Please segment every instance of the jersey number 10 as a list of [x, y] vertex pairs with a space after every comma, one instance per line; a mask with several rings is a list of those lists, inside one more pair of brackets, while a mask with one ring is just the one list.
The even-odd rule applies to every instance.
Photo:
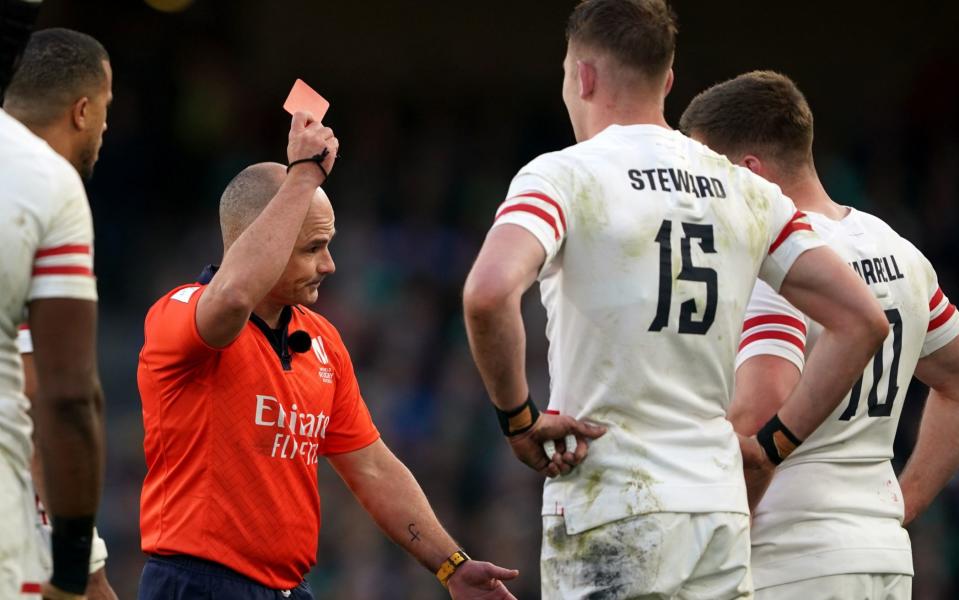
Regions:
[[[680, 304], [679, 333], [705, 335], [715, 320], [718, 297], [718, 285], [717, 274], [715, 269], [693, 266], [691, 255], [691, 240], [698, 239], [702, 252], [708, 254], [715, 253], [713, 226], [709, 224], [695, 224], [682, 222], [683, 234], [681, 241], [681, 252], [682, 268], [677, 278], [679, 280], [703, 283], [706, 287], [706, 300], [701, 321], [695, 321], [691, 318], [697, 310], [696, 300], [690, 299]], [[657, 333], [668, 325], [672, 299], [672, 254], [671, 243], [672, 221], [664, 220], [655, 239], [660, 246], [659, 294], [656, 315], [648, 330]]]
[[[903, 326], [901, 314], [897, 308], [884, 311], [891, 326], [892, 332], [892, 355], [889, 370], [889, 379], [884, 401], [880, 403], [878, 388], [885, 367], [884, 356], [884, 346], [879, 349], [872, 362], [873, 378], [873, 383], [868, 395], [868, 417], [890, 417], [898, 391], [898, 372], [902, 342], [902, 332]], [[851, 420], [858, 410], [863, 384], [863, 376], [859, 376], [850, 393], [850, 400], [846, 409], [838, 419], [846, 421]]]

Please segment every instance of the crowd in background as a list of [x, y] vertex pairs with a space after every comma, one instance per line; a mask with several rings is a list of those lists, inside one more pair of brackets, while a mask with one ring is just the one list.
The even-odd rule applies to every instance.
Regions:
[[[110, 3], [47, 0], [40, 25], [73, 27], [97, 36], [110, 51], [115, 75], [115, 99], [98, 169], [89, 187], [96, 223], [96, 266], [101, 297], [100, 360], [107, 400], [108, 468], [99, 528], [110, 549], [107, 572], [121, 598], [132, 598], [144, 558], [139, 551], [138, 506], [143, 473], [142, 428], [135, 373], [145, 311], [165, 291], [194, 277], [222, 254], [216, 214], [220, 191], [235, 173], [252, 162], [284, 159], [287, 118], [279, 108], [294, 77], [303, 76], [334, 103], [328, 119], [343, 147], [327, 188], [337, 215], [337, 236], [331, 247], [338, 271], [323, 284], [316, 309], [338, 327], [352, 355], [363, 395], [386, 442], [420, 480], [439, 516], [470, 554], [521, 570], [513, 592], [522, 599], [538, 597], [541, 479], [514, 459], [502, 437], [468, 351], [461, 311], [461, 285], [513, 174], [535, 155], [573, 142], [560, 97], [563, 21], [572, 1], [542, 11], [537, 0], [516, 3], [519, 22], [494, 32], [495, 15], [477, 23], [475, 6], [459, 22], [446, 3], [425, 2], [399, 22], [393, 3], [362, 3], [379, 16], [324, 5], [299, 18], [308, 3], [291, 1], [287, 11], [253, 2], [198, 2], [183, 13], [162, 16], [135, 2], [121, 11]], [[737, 74], [736, 65], [780, 68], [795, 76], [818, 117], [816, 159], [825, 184], [837, 201], [877, 214], [924, 251], [937, 268], [943, 290], [959, 300], [959, 265], [954, 234], [959, 221], [959, 54], [954, 40], [931, 41], [902, 21], [903, 36], [919, 44], [882, 69], [835, 73], [851, 61], [848, 54], [823, 62], [833, 49], [784, 61], [784, 49], [757, 54], [746, 39], [719, 40], [732, 57], [723, 70], [711, 71], [704, 36], [717, 34], [716, 9], [706, 19], [693, 2], [675, 2], [681, 25], [676, 87], [666, 111], [673, 123], [693, 94], [714, 81]], [[319, 562], [309, 577], [319, 598], [383, 599], [442, 598], [445, 594], [432, 575], [387, 541], [321, 460], [322, 527]], [[959, 597], [959, 484], [955, 482], [911, 529], [916, 567], [915, 598], [931, 599]], [[547, 395], [545, 316], [535, 290], [526, 297], [529, 376], [534, 397], [543, 408]], [[925, 391], [915, 384], [907, 396], [896, 452], [897, 466], [905, 462], [915, 437]], [[431, 41], [424, 32], [444, 25], [461, 27], [460, 33]], [[374, 33], [345, 49], [341, 41], [365, 27]], [[725, 15], [729, 26], [762, 16], [744, 9], [743, 15]], [[884, 71], [892, 80], [857, 80]], [[827, 31], [843, 31], [849, 23], [832, 23]], [[797, 33], [783, 42], [809, 43]], [[443, 45], [453, 39], [468, 49]]]

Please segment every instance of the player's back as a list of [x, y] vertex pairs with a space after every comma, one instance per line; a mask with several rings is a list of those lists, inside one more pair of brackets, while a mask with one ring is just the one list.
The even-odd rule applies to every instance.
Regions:
[[78, 174], [69, 163], [14, 118], [0, 109], [0, 238], [4, 243], [0, 263], [0, 447], [20, 469], [26, 469], [31, 451], [31, 424], [27, 414], [28, 402], [23, 394], [22, 366], [16, 345], [17, 327], [26, 317], [26, 305], [32, 299], [47, 297], [74, 297], [96, 299], [91, 266], [92, 221], [84, 190]]
[[540, 279], [543, 302], [547, 310], [551, 385], [550, 409], [609, 425], [609, 432], [591, 445], [589, 459], [572, 475], [547, 482], [544, 510], [564, 513], [569, 534], [630, 515], [651, 512], [747, 512], [738, 445], [725, 415], [731, 392], [733, 367], [743, 315], [757, 273], [778, 287], [795, 257], [817, 243], [790, 201], [777, 188], [677, 132], [650, 125], [612, 126], [588, 141], [535, 160], [518, 173], [496, 223], [514, 223], [535, 230], [548, 253]]
[[[959, 318], [938, 286], [933, 268], [917, 249], [881, 220], [853, 209], [839, 222], [816, 213], [808, 213], [817, 232], [865, 281], [885, 311], [891, 330], [884, 344], [833, 414], [781, 465], [755, 515], [753, 527], [754, 563], [757, 586], [764, 587], [816, 576], [855, 572], [912, 574], [908, 534], [900, 527], [903, 511], [901, 494], [890, 460], [893, 455], [893, 443], [907, 388], [918, 361], [951, 340], [959, 329]], [[822, 329], [759, 282], [747, 318], [740, 361], [755, 353], [777, 353], [802, 367], [802, 336], [806, 334], [805, 354], [812, 350]], [[781, 335], [779, 340], [764, 339], [771, 331]]]

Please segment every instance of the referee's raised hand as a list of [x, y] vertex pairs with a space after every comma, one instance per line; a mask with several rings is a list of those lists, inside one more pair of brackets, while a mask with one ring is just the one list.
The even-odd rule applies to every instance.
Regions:
[[[288, 158], [291, 171], [294, 167], [304, 170], [310, 169], [323, 176], [321, 183], [325, 181], [332, 169], [338, 153], [339, 143], [331, 128], [323, 126], [322, 122], [315, 120], [310, 112], [303, 111], [294, 113], [289, 134], [288, 149]], [[301, 164], [305, 166], [296, 167]]]

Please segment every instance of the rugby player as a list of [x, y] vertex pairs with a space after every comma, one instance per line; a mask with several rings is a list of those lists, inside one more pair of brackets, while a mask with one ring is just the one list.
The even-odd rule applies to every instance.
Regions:
[[[22, 123], [68, 161], [86, 180], [90, 177], [97, 159], [106, 127], [106, 112], [112, 100], [112, 74], [108, 56], [104, 48], [90, 36], [66, 29], [48, 29], [33, 34], [25, 48], [4, 103], [4, 110]], [[105, 544], [94, 529], [90, 565], [91, 574], [86, 593], [89, 600], [109, 600], [117, 598], [107, 581], [104, 567], [107, 553]], [[34, 371], [32, 339], [27, 324], [22, 324], [18, 330], [17, 345], [23, 361], [25, 387], [24, 392], [28, 399], [34, 399], [36, 392], [36, 375]], [[42, 537], [49, 542], [50, 527], [41, 498], [45, 497], [40, 461], [35, 453], [32, 468], [33, 481], [38, 493], [38, 524]], [[49, 565], [33, 575], [34, 581], [42, 581], [48, 574]], [[60, 263], [68, 266], [73, 258], [67, 253], [61, 255]], [[103, 117], [90, 118], [93, 103]]]
[[[671, 83], [676, 24], [664, 0], [585, 0], [574, 9], [568, 23], [563, 96], [578, 144], [534, 159], [515, 176], [463, 291], [466, 322], [473, 354], [512, 448], [521, 460], [539, 470], [558, 465], [565, 474], [547, 480], [543, 494], [542, 598], [698, 597], [716, 600], [751, 597], [748, 506], [738, 439], [725, 415], [732, 393], [735, 357], [745, 309], [757, 276], [826, 326], [801, 382], [760, 435], [766, 450], [780, 460], [810, 435], [837, 405], [890, 330], [884, 314], [864, 283], [812, 232], [807, 219], [778, 188], [667, 126], [662, 112]], [[524, 366], [525, 339], [519, 299], [536, 279], [547, 311], [551, 383], [549, 410], [560, 415], [540, 414], [529, 395]], [[558, 439], [552, 463], [538, 433], [564, 415], [604, 425], [606, 433], [588, 444], [581, 434], [574, 450]]]
[[[791, 79], [775, 72], [757, 70], [716, 85], [695, 97], [681, 118], [681, 130], [781, 188], [808, 217], [816, 231], [847, 263], [847, 271], [864, 281], [883, 309], [891, 329], [888, 337], [835, 410], [778, 468], [753, 515], [752, 566], [758, 598], [787, 600], [867, 598], [902, 599], [911, 597], [913, 569], [909, 537], [903, 526], [904, 499], [890, 461], [905, 394], [913, 374], [931, 386], [945, 407], [947, 423], [959, 419], [959, 339], [959, 316], [939, 286], [934, 268], [922, 253], [879, 218], [833, 201], [819, 179], [813, 157], [813, 116], [806, 99]], [[749, 301], [738, 353], [734, 398], [729, 417], [738, 433], [751, 436], [784, 405], [822, 339], [823, 325], [760, 280]], [[750, 466], [755, 488], [760, 494], [775, 466], [766, 461]], [[951, 475], [955, 467], [931, 470]]]
[[[49, 104], [16, 101], [35, 82], [28, 71], [22, 78], [18, 72], [6, 92], [7, 106], [17, 117], [0, 110], [0, 187], [5, 195], [0, 205], [0, 236], [5, 246], [0, 266], [0, 443], [0, 598], [36, 597], [42, 591], [44, 598], [82, 598], [87, 584], [94, 516], [99, 502], [103, 460], [102, 433], [102, 397], [97, 374], [95, 343], [97, 297], [92, 258], [93, 228], [89, 204], [77, 169], [25, 125], [45, 126]], [[36, 423], [37, 447], [44, 469], [46, 504], [52, 520], [52, 576], [42, 584], [34, 578], [43, 569], [45, 549], [37, 534], [35, 496], [29, 469], [33, 452], [30, 404], [23, 392], [22, 364], [15, 343], [17, 328], [27, 317], [33, 336], [37, 391], [31, 414]], [[98, 139], [104, 129], [109, 92], [109, 71], [96, 52], [95, 73], [87, 70], [77, 75], [87, 87], [83, 99], [71, 105], [68, 118]]]

